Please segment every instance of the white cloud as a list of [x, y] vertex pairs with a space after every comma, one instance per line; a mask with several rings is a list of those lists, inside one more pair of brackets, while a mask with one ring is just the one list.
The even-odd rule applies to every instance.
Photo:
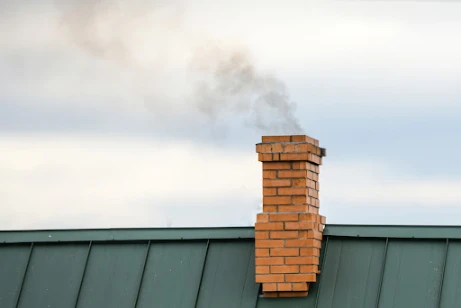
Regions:
[[[261, 167], [256, 157], [253, 146], [241, 151], [193, 144], [105, 137], [101, 136], [17, 135], [0, 135], [0, 193], [2, 218], [1, 229], [38, 228], [143, 227], [176, 226], [232, 226], [253, 224], [261, 200]], [[400, 218], [399, 223], [428, 221], [428, 212], [421, 212], [422, 208], [437, 210], [439, 218], [431, 222], [443, 224], [443, 212], [461, 203], [461, 179], [425, 179], [411, 178], [381, 161], [334, 162], [327, 157], [321, 169], [321, 213], [326, 215], [331, 223], [368, 223], [373, 216], [379, 215], [375, 222], [391, 224], [397, 221], [392, 217], [401, 213], [412, 213], [411, 216]]]
[[[206, 223], [213, 223], [200, 210], [211, 206], [216, 209], [211, 213], [219, 214], [220, 208], [226, 212], [226, 208], [235, 207], [236, 211], [224, 220], [215, 218], [217, 224], [234, 225], [249, 224], [239, 215], [244, 208], [253, 213], [258, 205], [260, 178], [258, 165], [253, 153], [241, 153], [225, 149], [217, 149], [189, 144], [165, 143], [134, 139], [67, 136], [34, 136], [2, 135], [0, 139], [0, 152], [2, 156], [0, 163], [0, 205], [3, 218], [10, 217], [6, 224], [7, 228], [22, 228], [36, 226], [42, 228], [50, 225], [87, 227], [94, 226], [162, 226], [167, 219], [176, 226], [178, 216], [184, 225], [188, 223], [180, 216], [198, 213], [189, 218], [189, 225], [198, 225], [206, 218]], [[174, 213], [167, 207], [185, 207], [187, 212]], [[186, 209], [192, 206], [196, 211]], [[174, 217], [164, 217], [168, 214]]]
[[430, 206], [435, 207], [458, 206], [461, 202], [461, 178], [443, 178], [439, 177], [415, 178], [410, 175], [401, 173], [398, 169], [382, 161], [371, 162], [364, 159], [364, 161], [351, 163], [327, 162], [323, 167], [321, 176], [323, 184], [322, 196], [324, 203], [341, 204], [367, 205], [371, 207], [379, 207], [386, 206], [391, 212], [403, 206]]

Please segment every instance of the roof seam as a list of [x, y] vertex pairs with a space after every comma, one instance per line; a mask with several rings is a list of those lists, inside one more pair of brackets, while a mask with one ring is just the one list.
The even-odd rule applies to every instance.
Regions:
[[24, 272], [24, 273], [18, 293], [16, 300], [15, 307], [17, 308], [19, 304], [23, 288], [26, 278], [30, 263], [30, 259], [31, 260], [34, 247], [34, 243], [31, 243], [30, 249], [26, 266]]
[[74, 307], [77, 308], [83, 284], [89, 260], [90, 255], [92, 248], [92, 242], [90, 241], [89, 243], [87, 255], [86, 257], [84, 266], [81, 279], [80, 281], [79, 288], [77, 294], [75, 305]]
[[201, 274], [197, 290], [197, 295], [196, 295], [194, 307], [196, 308], [198, 303], [199, 295], [200, 295], [201, 287], [205, 270], [205, 268], [207, 260], [209, 250], [210, 240], [208, 239], [205, 251]]

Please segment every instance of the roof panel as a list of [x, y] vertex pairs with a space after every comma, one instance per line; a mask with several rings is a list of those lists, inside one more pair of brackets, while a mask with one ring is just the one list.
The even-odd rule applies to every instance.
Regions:
[[0, 245], [0, 308], [12, 308], [16, 307], [16, 303], [24, 276], [28, 261], [30, 252], [31, 250], [30, 245]]
[[444, 273], [443, 286], [443, 291], [441, 297], [441, 303], [440, 307], [442, 308], [461, 307], [461, 241], [450, 241], [448, 246], [447, 257]]
[[217, 307], [224, 308], [228, 307], [233, 308], [251, 308], [255, 307], [259, 288], [255, 282], [254, 273], [254, 241], [212, 241], [210, 243], [198, 299], [197, 307], [204, 308], [212, 308]]
[[360, 239], [330, 238], [326, 255], [326, 262], [327, 266], [323, 269], [320, 276], [322, 287], [320, 291], [318, 306], [320, 308], [361, 308], [375, 307], [379, 290], [379, 284], [382, 271], [385, 247], [385, 240], [381, 239]]
[[144, 243], [107, 243], [103, 244], [93, 244], [87, 266], [78, 303], [78, 307], [86, 308], [117, 307], [133, 307], [135, 303], [142, 277], [142, 273], [146, 257], [148, 244]]
[[413, 240], [399, 240], [393, 239], [389, 241], [385, 266], [381, 295], [379, 305], [380, 308], [404, 308], [411, 307], [430, 308], [438, 306], [438, 302], [442, 273], [445, 257], [445, 241], [427, 240], [423, 241]]
[[[0, 308], [16, 307], [17, 295], [21, 293], [19, 307], [41, 307], [42, 302], [65, 308], [64, 297], [70, 303], [75, 304], [77, 293], [79, 307], [123, 307], [131, 308], [135, 307], [193, 307], [197, 299], [197, 307], [319, 308], [350, 307], [375, 307], [379, 295], [379, 307], [438, 307], [439, 300], [442, 307], [461, 307], [461, 240], [461, 227], [359, 226], [335, 226], [327, 225], [324, 235], [324, 244], [321, 253], [321, 272], [318, 283], [311, 284], [308, 297], [272, 299], [258, 297], [258, 285], [254, 283], [254, 228], [245, 228], [161, 229], [32, 231], [0, 232], [0, 268]], [[29, 259], [31, 242], [35, 247]], [[29, 269], [24, 274], [29, 260]]]
[[152, 243], [150, 249], [149, 255], [144, 274], [137, 307], [142, 308], [152, 307], [152, 303], [161, 304], [161, 307], [184, 308], [194, 307], [197, 295], [207, 248], [207, 241], [192, 241], [190, 242], [180, 242]]
[[74, 307], [77, 297], [78, 290], [81, 280], [88, 251], [88, 245], [82, 244], [70, 244], [67, 243], [59, 245], [53, 244], [34, 245], [24, 282], [19, 302], [18, 307], [22, 308], [33, 307], [60, 307], [58, 308]]

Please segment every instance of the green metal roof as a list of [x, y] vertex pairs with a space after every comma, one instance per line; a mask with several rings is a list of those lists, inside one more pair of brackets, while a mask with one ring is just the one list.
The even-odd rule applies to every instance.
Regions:
[[146, 229], [12, 231], [0, 231], [0, 308], [31, 307], [35, 308], [48, 307], [64, 308], [69, 307], [209, 307], [213, 308], [240, 307], [277, 308], [312, 307], [324, 308], [415, 307], [461, 307], [461, 226], [366, 226], [326, 225], [321, 260], [321, 272], [318, 282], [312, 285], [307, 298], [263, 298], [259, 296], [259, 285], [254, 283], [254, 228]]

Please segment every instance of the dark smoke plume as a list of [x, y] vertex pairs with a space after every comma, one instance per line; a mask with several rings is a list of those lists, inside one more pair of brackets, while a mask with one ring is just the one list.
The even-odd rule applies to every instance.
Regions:
[[[185, 42], [191, 58], [185, 69], [188, 70], [186, 83], [192, 85], [192, 90], [184, 95], [183, 100], [190, 102], [212, 122], [217, 123], [223, 117], [238, 117], [244, 125], [258, 130], [263, 133], [303, 133], [295, 114], [296, 105], [291, 100], [284, 83], [273, 75], [262, 73], [256, 68], [248, 51], [241, 47], [226, 47], [220, 46], [212, 40], [206, 40], [204, 35], [196, 31], [193, 42]], [[61, 23], [63, 32], [73, 43], [93, 56], [123, 68], [142, 72], [143, 84], [149, 84], [149, 70], [155, 71], [159, 67], [152, 67], [152, 64], [145, 64], [136, 57], [136, 48], [129, 39], [141, 27], [143, 18], [155, 16], [160, 10], [171, 9], [173, 5], [158, 2], [154, 5], [130, 1], [128, 5], [122, 6], [123, 2], [87, 0], [86, 1], [60, 2], [56, 4], [62, 15]], [[167, 19], [156, 25], [159, 31], [180, 32], [186, 30], [177, 14], [170, 14]], [[167, 39], [152, 37], [145, 40], [153, 39], [158, 53], [167, 56], [171, 54], [172, 48]], [[162, 103], [148, 106], [154, 112], [161, 111]], [[144, 88], [143, 97], [152, 97], [151, 89]], [[203, 46], [199, 50], [192, 46]], [[159, 61], [156, 65], [167, 65]]]

